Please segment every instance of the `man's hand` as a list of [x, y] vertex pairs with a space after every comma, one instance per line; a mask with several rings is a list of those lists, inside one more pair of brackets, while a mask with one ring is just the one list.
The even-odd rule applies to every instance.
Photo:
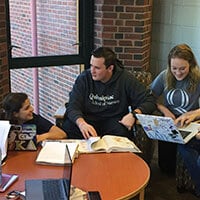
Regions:
[[96, 137], [97, 135], [96, 131], [93, 126], [89, 124], [84, 121], [85, 122], [81, 122], [78, 126], [84, 138], [87, 139], [92, 136], [92, 137]]
[[133, 114], [131, 113], [129, 113], [123, 117], [119, 122], [120, 123], [124, 125], [126, 128], [127, 126], [128, 131], [129, 129], [130, 131], [133, 126], [136, 120], [133, 116]]

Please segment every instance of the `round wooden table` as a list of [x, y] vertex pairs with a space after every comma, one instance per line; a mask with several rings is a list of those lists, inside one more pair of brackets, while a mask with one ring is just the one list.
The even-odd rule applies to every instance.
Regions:
[[[133, 153], [97, 153], [95, 154], [84, 154], [80, 155], [75, 161], [73, 165], [72, 180], [72, 185], [73, 185], [85, 191], [99, 191], [101, 196], [103, 200], [129, 199], [139, 194], [139, 199], [142, 200], [144, 199], [144, 192], [145, 188], [148, 183], [150, 176], [150, 170], [148, 166], [140, 157]], [[63, 167], [38, 165], [35, 161], [38, 152], [20, 152], [14, 151], [8, 153], [8, 157], [5, 164], [2, 169], [4, 173], [14, 173], [19, 174], [19, 179], [5, 192], [0, 194], [0, 199], [4, 199], [7, 192], [14, 190], [25, 190], [24, 181], [27, 179], [40, 178], [47, 178], [62, 177], [63, 171]]]

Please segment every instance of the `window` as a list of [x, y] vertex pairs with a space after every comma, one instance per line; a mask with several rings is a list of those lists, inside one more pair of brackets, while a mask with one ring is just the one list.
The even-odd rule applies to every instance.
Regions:
[[53, 115], [58, 107], [67, 101], [69, 93], [78, 74], [84, 66], [89, 66], [90, 53], [93, 48], [93, 9], [94, 0], [42, 0], [38, 1], [34, 0], [10, 0], [6, 2], [8, 27], [9, 61], [11, 84], [11, 92], [23, 92], [27, 93], [34, 107], [35, 112], [39, 113], [49, 120], [53, 122]]
[[9, 63], [10, 69], [49, 66], [69, 65], [78, 64], [84, 64], [88, 65], [90, 53], [93, 47], [93, 4], [94, 0], [43, 0], [39, 1], [33, 0], [10, 0], [7, 1], [8, 19], [8, 40], [10, 45], [9, 48]]

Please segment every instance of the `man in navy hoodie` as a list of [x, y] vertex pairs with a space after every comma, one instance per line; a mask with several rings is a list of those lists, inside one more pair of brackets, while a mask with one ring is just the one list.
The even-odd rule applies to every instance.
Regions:
[[[129, 139], [133, 139], [133, 132], [131, 131], [136, 119], [135, 117], [135, 113], [152, 113], [156, 108], [155, 100], [150, 91], [145, 88], [131, 73], [127, 71], [116, 57], [115, 53], [110, 48], [100, 47], [93, 51], [90, 60], [90, 68], [81, 73], [76, 80], [70, 95], [69, 102], [66, 111], [66, 119], [63, 124], [63, 130], [68, 133], [68, 138], [79, 139], [88, 138], [91, 136], [102, 136], [108, 134], [128, 137]], [[128, 108], [130, 105], [132, 112]]]

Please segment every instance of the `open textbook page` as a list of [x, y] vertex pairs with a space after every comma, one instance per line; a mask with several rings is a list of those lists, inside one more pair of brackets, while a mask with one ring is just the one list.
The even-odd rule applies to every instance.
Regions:
[[92, 136], [89, 140], [92, 140], [91, 142], [90, 143], [90, 150], [93, 151], [104, 151], [109, 153], [110, 152], [140, 152], [139, 148], [130, 140], [128, 138], [124, 137], [110, 135], [106, 135], [101, 138], [96, 139], [98, 140], [93, 140]]
[[102, 137], [91, 137], [88, 139], [87, 140], [83, 139], [77, 140], [79, 139], [68, 139], [60, 140], [61, 143], [77, 143], [78, 145], [78, 153], [91, 153], [110, 152], [128, 152], [141, 153], [140, 149], [136, 146], [134, 142], [125, 137], [116, 136], [110, 135], [106, 135], [101, 138]]

